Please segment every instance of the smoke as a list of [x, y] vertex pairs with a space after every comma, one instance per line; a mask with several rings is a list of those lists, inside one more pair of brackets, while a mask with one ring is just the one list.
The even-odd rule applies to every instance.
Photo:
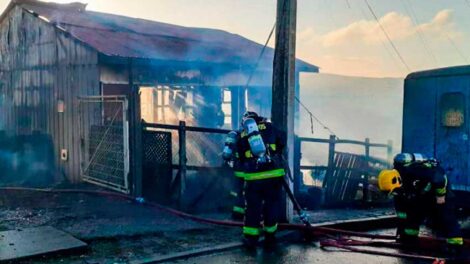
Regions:
[[42, 135], [33, 135], [27, 136], [9, 137], [5, 135], [0, 135], [0, 169], [2, 172], [0, 176], [0, 185], [41, 187], [50, 186], [54, 181], [55, 170], [54, 161], [54, 155], [52, 145], [52, 141]]
[[[302, 76], [301, 81], [301, 99], [307, 107], [341, 139], [349, 139], [363, 141], [368, 138], [374, 143], [386, 143], [391, 139], [394, 143], [394, 152], [400, 151], [401, 145], [402, 117], [403, 99], [403, 79], [383, 78], [385, 79], [351, 77], [323, 74]], [[303, 162], [318, 165], [325, 165], [328, 152], [328, 144], [315, 144], [305, 143], [303, 149]], [[329, 139], [329, 132], [317, 123], [314, 123], [314, 135], [310, 134], [310, 118], [302, 108], [300, 114], [300, 136]], [[336, 151], [348, 152], [358, 154], [365, 154], [364, 146], [344, 145], [336, 145]], [[386, 150], [373, 148], [370, 155], [386, 159]]]

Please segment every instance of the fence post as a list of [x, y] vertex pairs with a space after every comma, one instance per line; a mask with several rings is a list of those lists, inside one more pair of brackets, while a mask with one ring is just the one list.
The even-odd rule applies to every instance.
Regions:
[[371, 139], [367, 138], [365, 140], [365, 156], [367, 161], [369, 161], [370, 153], [370, 140]]
[[393, 157], [393, 142], [392, 140], [388, 140], [387, 145], [387, 159], [389, 163], [392, 163]]
[[325, 191], [327, 190], [325, 189], [330, 187], [328, 186], [333, 179], [333, 174], [335, 167], [334, 160], [335, 156], [335, 152], [336, 136], [334, 135], [330, 135], [329, 140], [328, 160], [326, 176], [322, 186], [322, 193], [321, 204], [323, 204], [327, 201], [329, 200], [329, 194]]
[[[334, 135], [330, 135], [329, 140], [328, 160], [327, 169], [327, 175], [332, 175], [333, 171], [335, 166], [334, 165], [335, 147], [336, 141], [336, 136]], [[328, 184], [325, 180], [322, 187], [326, 187]]]
[[301, 169], [300, 170], [301, 164], [302, 155], [301, 150], [301, 143], [300, 139], [296, 134], [294, 141], [294, 169], [293, 173], [294, 177], [294, 195], [300, 194], [299, 193], [300, 187], [302, 186], [303, 180]]
[[[366, 203], [368, 202], [369, 198], [369, 177], [368, 172], [365, 172], [364, 174], [363, 189], [363, 202]], [[367, 138], [365, 140], [365, 160], [367, 164], [367, 168], [369, 166], [368, 161], [369, 163], [370, 157], [370, 140], [371, 139]]]
[[180, 210], [182, 207], [182, 196], [184, 191], [186, 178], [187, 166], [186, 168], [187, 163], [186, 150], [186, 125], [185, 121], [180, 121], [179, 124], [178, 132], [179, 136], [179, 169], [180, 183], [178, 197], [178, 206]]
[[328, 162], [328, 172], [330, 173], [333, 171], [334, 167], [334, 158], [335, 152], [336, 136], [334, 135], [330, 135], [329, 142]]

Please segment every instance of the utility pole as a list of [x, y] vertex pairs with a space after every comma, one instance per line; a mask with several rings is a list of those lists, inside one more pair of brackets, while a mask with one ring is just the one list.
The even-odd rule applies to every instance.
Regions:
[[[277, 15], [276, 38], [274, 62], [273, 69], [272, 114], [272, 119], [273, 125], [285, 135], [286, 142], [284, 142], [287, 149], [285, 156], [291, 170], [291, 175], [295, 175], [292, 170], [294, 163], [294, 158], [293, 154], [294, 148], [294, 133], [295, 105], [295, 84], [296, 86], [295, 66], [296, 54], [295, 56], [296, 42], [297, 0], [277, 0]], [[286, 196], [286, 216], [286, 220], [292, 220], [293, 214], [293, 207]], [[293, 183], [289, 178], [289, 184], [292, 190]]]

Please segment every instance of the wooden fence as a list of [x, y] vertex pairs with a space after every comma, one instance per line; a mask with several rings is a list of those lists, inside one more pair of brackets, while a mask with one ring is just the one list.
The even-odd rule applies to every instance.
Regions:
[[[222, 177], [221, 175], [227, 174], [227, 168], [223, 166], [223, 162], [220, 155], [224, 145], [225, 136], [231, 130], [188, 126], [184, 121], [180, 121], [178, 125], [143, 123], [143, 127], [144, 131], [167, 131], [171, 133], [174, 156], [170, 165], [173, 171], [176, 171], [176, 177], [174, 177], [173, 190], [177, 192], [176, 202], [179, 208], [187, 208], [193, 205], [197, 206], [197, 201], [204, 200], [206, 196], [210, 195], [210, 191], [216, 184], [223, 185], [220, 181], [227, 181], [227, 178], [232, 180], [229, 175]], [[201, 190], [190, 201], [182, 202], [183, 198], [187, 198], [187, 194], [184, 193], [187, 183], [187, 178], [188, 172], [196, 173], [199, 175], [204, 175], [204, 182], [201, 178], [200, 184], [206, 186], [188, 186], [187, 188], [195, 189], [196, 187]], [[222, 198], [218, 202], [222, 202]], [[228, 188], [230, 186], [223, 186]]]
[[[221, 170], [223, 163], [220, 154], [222, 152], [225, 136], [231, 130], [188, 126], [183, 120], [177, 125], [143, 123], [143, 130], [151, 130], [170, 131], [173, 135], [173, 152], [175, 156], [171, 165], [172, 169], [177, 171], [175, 180], [179, 181], [179, 191], [178, 200], [181, 200], [182, 192], [188, 171], [214, 171]], [[372, 143], [368, 138], [363, 141], [338, 139], [335, 135], [328, 139], [324, 139], [300, 137], [296, 138], [294, 157], [295, 192], [298, 192], [302, 183], [301, 174], [301, 170], [324, 170], [332, 173], [336, 169], [335, 160], [336, 147], [340, 144], [347, 144], [364, 146], [364, 156], [367, 161], [372, 161], [385, 164], [392, 159], [392, 140], [386, 144]], [[307, 143], [328, 144], [328, 164], [325, 166], [312, 166], [302, 165], [301, 149], [302, 143]], [[387, 160], [381, 160], [370, 156], [371, 148], [385, 148], [387, 152]], [[196, 161], [194, 152], [199, 152], [204, 153], [202, 158], [210, 161]], [[203, 143], [192, 147], [195, 141]]]
[[[295, 164], [295, 177], [294, 188], [296, 193], [300, 193], [303, 186], [301, 171], [307, 170], [316, 172], [325, 175], [321, 188], [325, 188], [323, 198], [335, 197], [338, 191], [336, 186], [339, 184], [334, 181], [350, 181], [350, 185], [359, 182], [362, 184], [363, 192], [363, 201], [369, 201], [369, 178], [371, 173], [375, 173], [377, 169], [375, 169], [368, 164], [376, 164], [382, 168], [390, 166], [393, 156], [393, 141], [389, 140], [387, 144], [377, 143], [372, 143], [368, 137], [363, 141], [343, 139], [338, 139], [335, 135], [331, 135], [328, 139], [324, 139], [300, 137], [296, 139]], [[302, 165], [302, 143], [328, 144], [328, 154], [327, 165], [319, 166]], [[363, 154], [356, 154], [342, 153], [337, 151], [337, 146], [341, 144], [344, 145], [351, 145], [360, 146], [364, 148]], [[371, 148], [386, 149], [386, 158], [382, 159], [371, 156]], [[348, 164], [339, 161], [345, 158], [348, 155], [347, 159], [361, 160], [361, 162], [355, 162]], [[345, 183], [341, 182], [342, 188], [352, 191], [354, 187], [352, 188]], [[348, 198], [353, 196], [351, 194], [347, 194]], [[356, 156], [356, 158], [352, 157], [351, 155]]]

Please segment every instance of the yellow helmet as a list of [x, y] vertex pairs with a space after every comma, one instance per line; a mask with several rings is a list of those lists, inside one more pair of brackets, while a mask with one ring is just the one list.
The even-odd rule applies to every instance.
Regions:
[[394, 169], [392, 170], [382, 170], [379, 175], [378, 178], [378, 186], [381, 191], [392, 193], [396, 188], [400, 188], [402, 185], [402, 180], [400, 175], [398, 171]]

